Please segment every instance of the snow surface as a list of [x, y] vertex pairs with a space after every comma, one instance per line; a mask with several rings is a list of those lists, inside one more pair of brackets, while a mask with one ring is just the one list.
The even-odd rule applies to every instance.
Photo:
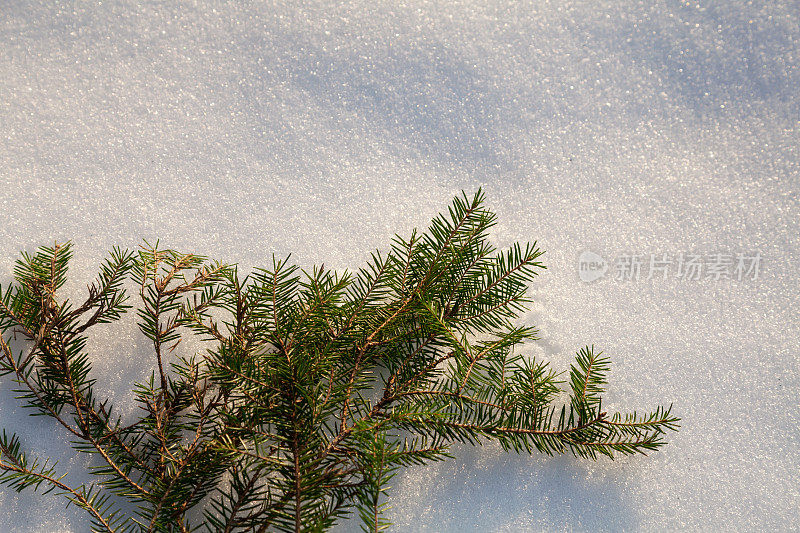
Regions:
[[[423, 226], [458, 193], [483, 186], [499, 218], [497, 244], [538, 239], [548, 268], [531, 289], [535, 303], [525, 321], [540, 326], [542, 339], [529, 350], [564, 371], [576, 349], [592, 342], [613, 357], [608, 409], [645, 409], [673, 401], [683, 427], [659, 453], [611, 462], [509, 455], [492, 448], [457, 448], [458, 460], [408, 471], [396, 479], [391, 512], [397, 531], [663, 530], [791, 530], [800, 521], [800, 333], [799, 234], [800, 4], [796, 2], [470, 2], [342, 3], [158, 2], [4, 2], [0, 3], [0, 282], [6, 283], [19, 250], [72, 238], [77, 246], [69, 289], [79, 295], [105, 251], [115, 244], [136, 247], [143, 237], [252, 268], [291, 251], [299, 264], [354, 268], [396, 233]], [[578, 276], [577, 257], [588, 249], [610, 260], [623, 254], [761, 253], [759, 279], [693, 281], [677, 277], [616, 281], [611, 272], [599, 281], [584, 284]], [[98, 380], [124, 406], [131, 381], [151, 373], [146, 344], [131, 322], [102, 330], [92, 341]], [[86, 531], [86, 518], [54, 497], [0, 490], [0, 531]], [[0, 394], [0, 427], [19, 431], [25, 446], [55, 455], [78, 482], [86, 459], [72, 456], [64, 433], [48, 421], [21, 416], [6, 379]]]

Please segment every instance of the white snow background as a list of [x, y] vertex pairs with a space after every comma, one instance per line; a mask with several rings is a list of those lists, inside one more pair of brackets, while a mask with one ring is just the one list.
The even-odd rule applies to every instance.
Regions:
[[[613, 358], [606, 406], [610, 412], [673, 403], [683, 425], [657, 453], [612, 461], [504, 454], [495, 447], [456, 447], [457, 460], [406, 471], [395, 479], [391, 500], [394, 531], [796, 530], [800, 525], [800, 320], [799, 315], [800, 223], [800, 2], [369, 2], [348, 5], [337, 2], [0, 2], [0, 7], [0, 283], [8, 283], [18, 251], [70, 238], [76, 246], [67, 293], [79, 297], [112, 244], [135, 248], [146, 238], [250, 268], [290, 252], [302, 266], [359, 267], [374, 248], [386, 248], [393, 234], [422, 228], [460, 192], [485, 187], [488, 206], [499, 214], [496, 244], [539, 240], [548, 268], [530, 288], [535, 302], [525, 321], [539, 326], [542, 339], [528, 350], [566, 371], [577, 348], [592, 343]], [[761, 253], [758, 279], [688, 280], [674, 275], [637, 280], [581, 282], [576, 258], [588, 249], [610, 260], [623, 254], [658, 255]], [[130, 404], [130, 383], [150, 374], [154, 364], [131, 316], [120, 327], [98, 327], [90, 345], [99, 385], [123, 407]], [[86, 532], [88, 520], [60, 498], [0, 489], [0, 532]], [[18, 432], [26, 450], [57, 457], [73, 482], [84, 480], [85, 457], [75, 457], [57, 424], [21, 413], [6, 378], [0, 382], [0, 427]]]

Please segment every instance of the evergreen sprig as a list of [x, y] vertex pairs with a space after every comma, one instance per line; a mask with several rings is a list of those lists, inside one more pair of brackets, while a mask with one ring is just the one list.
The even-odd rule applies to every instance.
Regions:
[[[16, 436], [3, 434], [0, 444], [0, 482], [18, 491], [28, 488], [56, 491], [90, 513], [94, 531], [320, 531], [355, 511], [365, 531], [385, 530], [388, 483], [400, 468], [448, 458], [451, 443], [496, 440], [507, 450], [588, 456], [646, 453], [663, 445], [665, 432], [679, 427], [670, 407], [643, 414], [607, 414], [600, 404], [610, 360], [592, 347], [581, 348], [569, 375], [569, 403], [556, 404], [564, 383], [546, 363], [520, 355], [518, 348], [536, 338], [536, 329], [514, 323], [529, 301], [525, 289], [543, 267], [536, 242], [497, 251], [487, 239], [495, 220], [480, 191], [471, 198], [463, 194], [423, 232], [395, 238], [388, 253], [375, 252], [366, 266], [354, 273], [329, 271], [323, 266], [306, 271], [275, 257], [271, 266], [242, 277], [237, 268], [146, 243], [135, 253], [113, 248], [80, 306], [60, 297], [72, 251], [69, 243], [40, 248], [35, 254], [23, 254], [14, 270], [15, 282], [0, 290], [0, 372], [13, 378], [20, 398], [38, 414], [54, 418], [79, 450], [99, 456], [95, 485], [70, 487], [52, 463], [27, 458]], [[137, 323], [154, 348], [151, 379], [133, 386], [140, 413], [132, 423], [123, 424], [108, 401], [97, 398], [85, 332], [93, 326], [119, 320], [130, 307], [127, 292], [133, 283], [138, 294]], [[179, 357], [178, 344], [192, 335], [204, 342], [204, 352]]]

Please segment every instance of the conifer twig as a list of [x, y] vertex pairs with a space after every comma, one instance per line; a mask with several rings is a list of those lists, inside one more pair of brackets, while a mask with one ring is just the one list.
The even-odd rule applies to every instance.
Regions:
[[[113, 248], [79, 306], [60, 296], [72, 251], [70, 242], [43, 248], [16, 261], [13, 283], [0, 288], [0, 375], [10, 375], [23, 402], [63, 427], [76, 449], [100, 457], [97, 486], [70, 488], [48, 463], [27, 462], [18, 439], [3, 435], [0, 445], [0, 483], [18, 490], [48, 485], [87, 511], [96, 531], [186, 532], [193, 531], [325, 531], [350, 514], [360, 518], [365, 532], [386, 530], [389, 484], [399, 469], [448, 458], [452, 443], [494, 440], [511, 452], [570, 453], [583, 458], [649, 453], [665, 445], [665, 433], [679, 428], [671, 406], [644, 413], [608, 413], [601, 407], [611, 361], [591, 345], [578, 350], [566, 382], [545, 363], [519, 354], [527, 342], [536, 342], [536, 329], [513, 324], [529, 303], [525, 290], [543, 267], [536, 242], [497, 252], [487, 239], [495, 220], [480, 190], [473, 197], [463, 194], [423, 232], [413, 231], [409, 239], [396, 236], [388, 252], [376, 252], [357, 273], [338, 273], [321, 267], [305, 270], [273, 257], [272, 266], [240, 278], [237, 268], [146, 243], [135, 253]], [[109, 400], [98, 397], [86, 336], [106, 323], [121, 320], [129, 308], [125, 289], [129, 279], [137, 287], [136, 325], [152, 346], [151, 377], [132, 386], [139, 412], [123, 425]], [[186, 353], [192, 336], [201, 342], [199, 354]], [[556, 402], [563, 388], [570, 395], [567, 404]]]

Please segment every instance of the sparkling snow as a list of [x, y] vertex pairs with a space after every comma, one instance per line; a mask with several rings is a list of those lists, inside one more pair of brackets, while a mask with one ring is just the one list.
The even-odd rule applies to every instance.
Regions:
[[[458, 460], [410, 470], [395, 479], [391, 515], [396, 531], [665, 530], [793, 530], [800, 519], [800, 282], [800, 135], [800, 5], [796, 2], [537, 2], [533, 4], [494, 2], [319, 3], [201, 2], [5, 2], [0, 5], [0, 283], [7, 283], [19, 250], [72, 238], [76, 245], [69, 291], [79, 295], [105, 251], [115, 244], [136, 248], [143, 238], [250, 267], [291, 252], [298, 263], [352, 269], [397, 233], [423, 226], [459, 192], [483, 186], [500, 222], [495, 235], [499, 246], [518, 240], [539, 240], [548, 269], [531, 288], [535, 303], [526, 320], [540, 327], [542, 340], [529, 350], [565, 371], [575, 350], [591, 342], [613, 357], [607, 410], [649, 408], [672, 402], [683, 423], [666, 448], [650, 456], [597, 461], [503, 454], [495, 447], [456, 449]], [[98, 380], [124, 408], [131, 382], [151, 372], [146, 345], [130, 321], [98, 332], [92, 344]], [[87, 531], [87, 518], [55, 497], [0, 490], [0, 530], [26, 532]], [[24, 446], [57, 457], [78, 482], [87, 459], [71, 454], [65, 434], [49, 421], [21, 416], [7, 379], [0, 382], [0, 427], [20, 433]], [[758, 278], [689, 280], [677, 274], [677, 256], [761, 255]], [[607, 259], [609, 270], [602, 279], [586, 284], [578, 275], [578, 256], [588, 250]], [[640, 279], [616, 280], [614, 259], [635, 255], [643, 257]], [[650, 253], [675, 260], [667, 278], [647, 279]]]

